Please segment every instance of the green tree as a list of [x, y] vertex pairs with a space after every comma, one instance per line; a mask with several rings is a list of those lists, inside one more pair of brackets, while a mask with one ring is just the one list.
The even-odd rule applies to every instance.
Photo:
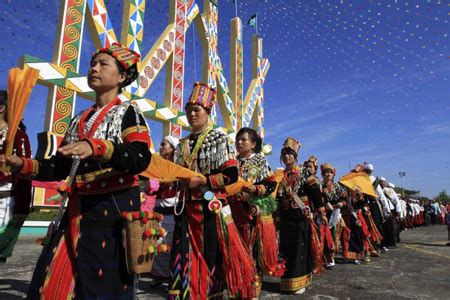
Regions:
[[447, 194], [445, 189], [441, 191], [434, 199], [435, 200], [442, 202], [449, 202], [450, 200], [450, 196]]
[[[404, 194], [406, 198], [409, 198], [420, 195], [420, 191], [419, 191], [404, 189]], [[396, 193], [403, 194], [403, 189], [400, 187], [395, 187], [394, 189]]]

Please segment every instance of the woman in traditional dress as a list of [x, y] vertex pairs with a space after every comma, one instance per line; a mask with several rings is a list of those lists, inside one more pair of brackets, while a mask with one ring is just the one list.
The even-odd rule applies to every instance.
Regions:
[[365, 236], [363, 230], [361, 221], [358, 217], [358, 213], [364, 206], [363, 195], [359, 188], [357, 188], [349, 194], [350, 198], [346, 206], [343, 207], [342, 212], [343, 218], [345, 222], [345, 227], [342, 236], [343, 256], [346, 261], [359, 265], [361, 264], [360, 259], [364, 258], [365, 249], [364, 246]]
[[254, 268], [250, 252], [243, 242], [232, 219], [230, 207], [226, 204], [226, 186], [236, 182], [238, 178], [238, 164], [235, 158], [234, 148], [224, 133], [209, 126], [209, 117], [216, 98], [214, 89], [203, 83], [195, 83], [189, 102], [185, 106], [186, 116], [193, 132], [182, 140], [175, 153], [175, 162], [185, 167], [204, 175], [206, 180], [200, 177], [191, 178], [180, 194], [180, 198], [175, 212], [176, 218], [171, 256], [172, 279], [169, 285], [169, 299], [197, 299], [222, 298], [225, 286], [232, 295], [245, 293], [251, 286], [254, 275]]
[[276, 201], [271, 195], [274, 191], [277, 184], [273, 176], [269, 165], [265, 157], [262, 153], [262, 139], [254, 129], [248, 128], [241, 128], [236, 135], [236, 149], [238, 154], [239, 168], [239, 176], [253, 185], [243, 188], [239, 194], [229, 199], [233, 217], [238, 229], [246, 244], [252, 252], [259, 273], [256, 279], [255, 286], [255, 298], [260, 294], [262, 273], [269, 275], [277, 275], [283, 270], [282, 266], [278, 264], [278, 243], [275, 228], [272, 217], [272, 213], [276, 210]]
[[[330, 256], [334, 251], [334, 244], [333, 237], [332, 233], [328, 224], [328, 220], [329, 216], [323, 217], [318, 214], [313, 213], [313, 218], [317, 225], [317, 229], [319, 237], [319, 242], [321, 246], [319, 255], [314, 257], [316, 259], [320, 256], [319, 260], [323, 261], [323, 265], [327, 268], [330, 269], [334, 267], [334, 259]], [[318, 169], [318, 161], [317, 157], [312, 155], [303, 163], [304, 168], [306, 169], [309, 174], [316, 176]], [[322, 200], [325, 208], [326, 209], [327, 200], [324, 196]], [[316, 269], [312, 271], [315, 273], [320, 273], [321, 269]], [[322, 184], [321, 187], [322, 190]]]
[[56, 155], [47, 160], [38, 161], [14, 156], [8, 158], [9, 164], [22, 175], [41, 180], [60, 180], [74, 177], [74, 185], [66, 188], [72, 191], [65, 216], [59, 227], [42, 252], [33, 276], [28, 295], [30, 299], [121, 299], [133, 299], [135, 277], [127, 272], [122, 234], [122, 211], [140, 211], [140, 195], [137, 175], [146, 169], [151, 159], [149, 130], [143, 117], [136, 106], [119, 98], [122, 88], [132, 83], [138, 76], [136, 64], [140, 56], [133, 51], [118, 44], [114, 44], [110, 47], [97, 50], [92, 56], [88, 76], [88, 84], [96, 93], [95, 105], [78, 114], [71, 122], [63, 142]]
[[[156, 201], [154, 211], [162, 214], [164, 217], [161, 225], [167, 233], [166, 237], [166, 241], [170, 244], [173, 238], [173, 232], [175, 223], [174, 214], [174, 210], [178, 196], [178, 182], [173, 183], [160, 183], [157, 191], [156, 192]], [[161, 253], [154, 257], [151, 274], [154, 281], [152, 285], [154, 287], [170, 280], [170, 253]], [[179, 139], [172, 136], [165, 136], [161, 142], [159, 153], [162, 158], [173, 162], [175, 150], [179, 143]]]
[[334, 182], [334, 178], [336, 174], [336, 170], [331, 163], [325, 163], [320, 167], [323, 180], [322, 183], [322, 191], [326, 206], [329, 223], [333, 237], [332, 236], [333, 244], [333, 248], [330, 247], [328, 243], [324, 243], [324, 251], [326, 262], [326, 267], [331, 270], [335, 265], [334, 257], [334, 253], [338, 252], [340, 247], [340, 239], [342, 231], [345, 225], [341, 215], [341, 209], [347, 205], [347, 193], [344, 187], [339, 182]]
[[[29, 209], [31, 200], [31, 182], [27, 180], [13, 176], [6, 176], [0, 175], [0, 263], [5, 263], [8, 257], [12, 255], [13, 248], [17, 241], [22, 225], [29, 213]], [[7, 110], [7, 91], [0, 91], [0, 154], [5, 154], [7, 144], [6, 137], [8, 129]], [[31, 155], [31, 150], [28, 136], [25, 131], [26, 129], [22, 122], [21, 122], [15, 136], [14, 140], [13, 153], [20, 157], [25, 157], [29, 158]]]
[[317, 235], [314, 223], [311, 216], [311, 212], [315, 210], [319, 213], [322, 218], [326, 218], [325, 211], [321, 198], [321, 193], [320, 186], [317, 179], [314, 175], [308, 173], [306, 169], [296, 165], [300, 143], [296, 140], [292, 138], [287, 138], [283, 145], [281, 153], [281, 159], [285, 166], [284, 172], [284, 176], [277, 191], [277, 200], [279, 201], [280, 219], [280, 250], [282, 258], [286, 261], [286, 269], [284, 274], [281, 279], [280, 288], [281, 292], [301, 294], [305, 291], [305, 287], [311, 283], [313, 269], [319, 266], [313, 266], [313, 253], [317, 251], [320, 246], [312, 242], [318, 239], [310, 236]]
[[316, 175], [318, 168], [318, 160], [316, 156], [312, 155], [305, 161], [304, 160], [303, 167], [307, 170], [309, 174], [314, 175]]

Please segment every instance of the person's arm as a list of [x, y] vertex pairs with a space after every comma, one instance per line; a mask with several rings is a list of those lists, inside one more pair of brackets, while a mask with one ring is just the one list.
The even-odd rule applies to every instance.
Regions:
[[[15, 200], [13, 211], [14, 217], [14, 222], [21, 224], [29, 213], [31, 201], [31, 181], [15, 176], [14, 181], [13, 191]], [[19, 129], [16, 134], [14, 144], [14, 148], [17, 156], [27, 158], [31, 158], [31, 148], [30, 144], [29, 139], [25, 131]]]
[[395, 204], [395, 209], [398, 215], [401, 215], [402, 211], [400, 200], [396, 194], [394, 190], [393, 192], [393, 201]]
[[207, 184], [213, 192], [219, 192], [224, 190], [226, 186], [237, 182], [238, 178], [238, 163], [235, 159], [230, 159], [224, 163], [216, 170], [212, 170], [210, 174], [206, 176], [207, 180]]
[[319, 181], [314, 175], [310, 175], [310, 176], [306, 178], [305, 185], [305, 190], [307, 194], [310, 201], [312, 202], [315, 209], [322, 221], [322, 223], [326, 224], [327, 223], [327, 219], [326, 212], [324, 204], [322, 197], [321, 189]]
[[338, 199], [338, 203], [337, 201], [336, 207], [341, 208], [346, 206], [348, 201], [348, 193], [345, 187], [343, 186], [339, 183], [339, 182], [335, 184], [336, 188], [336, 196]]

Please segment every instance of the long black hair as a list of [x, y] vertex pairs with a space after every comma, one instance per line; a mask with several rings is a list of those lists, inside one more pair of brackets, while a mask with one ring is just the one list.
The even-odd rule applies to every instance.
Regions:
[[[3, 90], [0, 90], [0, 106], [4, 106], [5, 108], [4, 117], [6, 122], [8, 123], [8, 116], [7, 112], [8, 104], [8, 98], [7, 91]], [[19, 128], [23, 130], [24, 131], [26, 131], [26, 127], [23, 122], [22, 119], [19, 124]]]
[[254, 151], [256, 153], [260, 153], [262, 150], [262, 139], [259, 135], [254, 129], [246, 127], [242, 127], [238, 132], [236, 136], [236, 141], [246, 133], [247, 133], [252, 142], [254, 142], [256, 143]]

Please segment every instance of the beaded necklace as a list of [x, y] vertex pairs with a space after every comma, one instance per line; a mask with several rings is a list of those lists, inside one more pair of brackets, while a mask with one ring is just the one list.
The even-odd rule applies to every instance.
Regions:
[[291, 191], [296, 189], [298, 184], [298, 176], [300, 175], [301, 169], [299, 166], [295, 165], [290, 171], [285, 170], [284, 175], [284, 177], [281, 183], [286, 191]]
[[187, 146], [189, 142], [189, 136], [183, 140], [181, 149], [181, 153], [183, 158], [183, 160], [188, 168], [191, 168], [192, 164], [198, 153], [205, 139], [208, 134], [212, 129], [213, 128], [207, 128], [198, 138], [195, 144], [192, 152], [190, 154], [189, 151], [190, 150]]
[[8, 126], [6, 126], [2, 129], [0, 129], [0, 152], [3, 148], [3, 146], [7, 136]]
[[84, 112], [79, 124], [78, 131], [79, 139], [82, 139], [86, 137], [91, 137], [105, 117], [106, 115], [113, 106], [121, 104], [121, 101], [118, 97], [105, 106], [95, 112], [95, 118], [91, 117], [87, 123], [86, 120], [89, 114], [94, 110], [94, 106], [90, 107], [89, 109]]

